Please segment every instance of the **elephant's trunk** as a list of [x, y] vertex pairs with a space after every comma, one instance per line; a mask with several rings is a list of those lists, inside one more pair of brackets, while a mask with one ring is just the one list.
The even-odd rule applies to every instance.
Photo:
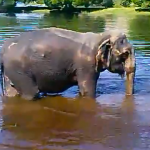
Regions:
[[126, 95], [130, 95], [134, 94], [134, 75], [136, 75], [132, 72], [133, 73], [127, 73], [126, 76]]
[[135, 62], [135, 56], [134, 51], [133, 49], [130, 55], [129, 55], [125, 62], [125, 66], [126, 76], [126, 95], [130, 95], [134, 94], [134, 84], [135, 70], [136, 67]]

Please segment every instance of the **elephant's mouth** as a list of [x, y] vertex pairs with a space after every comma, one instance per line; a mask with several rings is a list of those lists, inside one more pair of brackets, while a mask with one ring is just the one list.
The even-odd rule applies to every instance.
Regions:
[[107, 69], [112, 73], [116, 73], [120, 75], [118, 76], [124, 77], [125, 73], [125, 69], [123, 64], [115, 64], [117, 65], [113, 65]]
[[112, 73], [116, 73], [120, 75], [122, 77], [124, 77], [125, 71], [125, 63], [126, 62], [122, 61], [121, 60], [118, 56], [112, 55], [111, 54], [111, 58], [109, 63], [108, 70]]

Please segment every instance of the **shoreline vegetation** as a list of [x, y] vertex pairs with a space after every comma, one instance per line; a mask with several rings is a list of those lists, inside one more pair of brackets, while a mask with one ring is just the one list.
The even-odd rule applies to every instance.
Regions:
[[61, 13], [79, 13], [87, 11], [85, 12], [91, 12], [93, 11], [105, 9], [105, 7], [101, 6], [96, 6], [98, 7], [94, 6], [95, 7], [91, 6], [87, 7], [81, 6], [73, 7], [75, 6], [71, 7], [67, 7], [63, 6], [62, 7], [58, 6], [54, 7], [40, 6], [41, 7], [37, 6], [31, 5], [33, 6], [14, 7], [16, 6], [0, 6], [0, 13], [28, 13], [32, 12], [41, 13], [56, 12]]
[[106, 15], [112, 15], [110, 14], [117, 15], [127, 15], [125, 16], [130, 15], [150, 15], [150, 11], [136, 11], [135, 7], [121, 7], [119, 8], [110, 8], [96, 11], [90, 12], [89, 15], [95, 17]]
[[[131, 7], [127, 7], [111, 8], [85, 8], [85, 9], [78, 7], [80, 8], [74, 8], [77, 10], [75, 10], [71, 13], [75, 13], [75, 12], [83, 14], [88, 14], [90, 16], [96, 17], [106, 15], [112, 15], [110, 14], [117, 15], [150, 15], [150, 7], [149, 9], [145, 11], [146, 10], [139, 10], [142, 8]], [[3, 11], [0, 7], [0, 13], [13, 13], [11, 12], [16, 13], [45, 13], [43, 14], [55, 12], [58, 13], [67, 13], [70, 11], [66, 10], [67, 11], [59, 9], [39, 8], [41, 9], [37, 8], [38, 9], [34, 8], [33, 10], [31, 6], [29, 9], [25, 10], [25, 8], [21, 8], [19, 6], [16, 10], [12, 9], [13, 10], [8, 9], [10, 10], [8, 11], [4, 9]], [[23, 11], [21, 10], [23, 9]]]
[[[133, 15], [131, 16], [135, 15], [133, 16], [140, 15], [150, 15], [150, 11], [135, 11], [137, 10], [133, 7], [122, 7], [118, 8], [110, 8], [98, 10], [90, 12], [85, 11], [81, 12], [81, 15], [85, 15], [84, 14], [92, 17], [96, 17], [110, 15], [116, 15], [114, 16], [121, 15], [129, 16]], [[47, 13], [51, 13], [51, 10], [46, 10], [46, 9], [44, 10], [33, 10], [32, 13], [42, 13], [46, 14]]]
[[[127, 14], [134, 15], [142, 14], [145, 15], [150, 14], [150, 1], [148, 0], [85, 0], [87, 1], [81, 0], [0, 0], [0, 13], [7, 13], [9, 14], [18, 13], [64, 13], [68, 14], [75, 13], [88, 14], [93, 16], [97, 16], [111, 14], [120, 15], [129, 15]], [[22, 3], [21, 5], [19, 4], [18, 6], [18, 3]]]

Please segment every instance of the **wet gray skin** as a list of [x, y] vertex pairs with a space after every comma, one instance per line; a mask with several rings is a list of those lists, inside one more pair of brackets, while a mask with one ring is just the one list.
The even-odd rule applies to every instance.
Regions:
[[[13, 93], [16, 91], [22, 98], [30, 100], [39, 98], [39, 92], [48, 93], [58, 93], [63, 92], [69, 88], [76, 85], [79, 87], [79, 95], [86, 97], [95, 98], [96, 94], [96, 87], [100, 72], [102, 72], [106, 69], [113, 73], [116, 73], [123, 76], [125, 72], [127, 76], [126, 81], [126, 95], [133, 95], [133, 82], [135, 70], [135, 59], [133, 46], [129, 42], [125, 34], [118, 30], [109, 30], [101, 33], [85, 32], [78, 32], [54, 27], [45, 29], [41, 29], [29, 32], [21, 33], [20, 35], [5, 41], [2, 47], [1, 56], [1, 68], [3, 68], [2, 75], [12, 82], [14, 88]], [[6, 88], [6, 95], [10, 97], [12, 96], [11, 90], [9, 85], [2, 83]]]

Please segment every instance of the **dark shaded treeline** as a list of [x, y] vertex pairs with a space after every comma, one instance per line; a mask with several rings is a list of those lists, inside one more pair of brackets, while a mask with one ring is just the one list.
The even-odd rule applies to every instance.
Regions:
[[8, 6], [0, 6], [0, 13], [21, 13], [26, 12], [24, 13], [28, 12], [27, 13], [31, 12], [35, 10], [41, 10], [45, 9], [55, 12], [53, 11], [58, 12], [77, 12], [79, 13], [83, 11], [92, 12], [92, 11], [101, 10], [105, 8], [106, 7], [88, 7], [90, 8], [82, 7], [77, 7], [67, 8], [63, 8], [59, 7], [59, 6], [54, 8], [52, 7], [40, 7], [36, 6], [20, 7], [16, 7], [12, 5]]
[[39, 4], [44, 4], [47, 6], [43, 7], [32, 6], [24, 7], [15, 7], [18, 2], [23, 2], [24, 4], [28, 4], [31, 2], [33, 2], [33, 0], [0, 0], [0, 13], [11, 12], [17, 13], [26, 12], [30, 12], [34, 10], [48, 9], [51, 10], [61, 12], [76, 12], [89, 11], [93, 11], [106, 8], [113, 7], [120, 7], [118, 6], [130, 7], [131, 5], [136, 7], [140, 7], [143, 9], [138, 9], [138, 11], [145, 11], [150, 10], [147, 8], [150, 8], [150, 1], [148, 0], [109, 0], [54, 0], [34, 0]]
[[35, 0], [37, 4], [45, 4], [45, 6], [33, 6], [16, 7], [17, 4], [21, 2], [21, 3], [25, 4], [25, 5], [33, 2], [33, 0], [0, 0], [0, 11], [1, 13], [10, 12], [18, 13], [25, 12], [30, 12], [34, 10], [38, 10], [45, 9], [62, 12], [74, 12], [89, 11], [93, 11], [103, 9], [108, 7], [112, 7], [113, 5], [113, 4], [112, 0], [85, 0], [87, 1], [81, 0], [54, 0], [56, 1], [48, 0]]

